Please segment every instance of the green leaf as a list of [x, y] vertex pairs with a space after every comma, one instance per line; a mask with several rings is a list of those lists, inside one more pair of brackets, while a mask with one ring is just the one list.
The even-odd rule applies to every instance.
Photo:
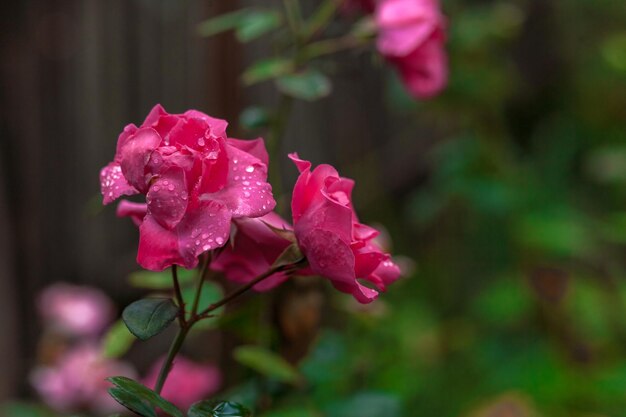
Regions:
[[295, 74], [291, 74], [280, 77], [276, 79], [276, 84], [278, 89], [285, 94], [296, 98], [308, 101], [314, 101], [329, 95], [332, 89], [332, 85], [329, 79], [323, 74], [314, 70], [310, 70]]
[[251, 130], [262, 128], [268, 126], [271, 118], [269, 112], [265, 109], [261, 107], [256, 106], [252, 106], [247, 108], [240, 114], [239, 119], [239, 123], [244, 129]]
[[132, 334], [141, 340], [146, 340], [165, 330], [178, 314], [178, 309], [170, 299], [156, 298], [146, 298], [134, 302], [125, 308], [122, 314], [122, 319]]
[[281, 25], [282, 19], [280, 13], [273, 10], [256, 10], [245, 14], [242, 19], [238, 22], [236, 34], [239, 41], [244, 42], [248, 42], [257, 38]]
[[131, 334], [123, 321], [121, 320], [115, 322], [104, 337], [102, 351], [103, 349], [103, 355], [108, 358], [116, 358], [125, 354], [130, 348], [135, 340], [135, 338], [132, 333]]
[[293, 64], [290, 59], [280, 58], [271, 58], [255, 62], [243, 72], [242, 78], [245, 85], [250, 85], [287, 74], [293, 71]]
[[156, 413], [153, 408], [149, 406], [146, 402], [137, 397], [131, 393], [121, 388], [114, 387], [107, 389], [112, 398], [116, 400], [120, 404], [130, 410], [142, 416], [147, 417], [157, 417]]
[[218, 16], [207, 20], [198, 25], [197, 29], [198, 35], [207, 37], [218, 34], [228, 30], [237, 28], [248, 17], [249, 9], [241, 9], [236, 11]]
[[283, 382], [291, 383], [295, 384], [300, 382], [301, 378], [296, 369], [283, 358], [268, 350], [257, 346], [240, 346], [234, 350], [234, 358], [239, 362], [266, 376], [275, 378]]
[[[155, 407], [157, 407], [170, 416], [175, 417], [183, 417], [182, 413], [178, 408], [155, 392], [141, 384], [129, 378], [121, 376], [112, 377], [106, 379], [114, 384], [120, 390], [128, 394], [125, 398], [134, 398], [140, 401], [145, 401]], [[117, 389], [112, 387], [109, 391]], [[123, 402], [122, 405], [127, 406]]]
[[250, 411], [240, 404], [232, 402], [221, 402], [207, 401], [205, 400], [192, 405], [188, 411], [188, 417], [251, 417], [252, 415]]
[[290, 265], [296, 264], [304, 260], [304, 256], [297, 243], [293, 243], [287, 247], [276, 260], [272, 266], [273, 267], [285, 266]]
[[[128, 276], [130, 284], [136, 287], [141, 288], [160, 290], [161, 289], [171, 289], [173, 285], [171, 270], [169, 269], [161, 272], [143, 271], [134, 272]], [[182, 287], [193, 282], [196, 272], [195, 270], [189, 270], [182, 268], [178, 268], [178, 278]]]

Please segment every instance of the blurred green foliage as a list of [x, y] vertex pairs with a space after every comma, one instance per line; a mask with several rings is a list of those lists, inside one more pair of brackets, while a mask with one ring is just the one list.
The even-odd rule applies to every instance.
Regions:
[[339, 294], [335, 314], [349, 318], [321, 335], [299, 369], [307, 381], [306, 387], [278, 389], [269, 381], [257, 382], [257, 389], [273, 398], [263, 417], [542, 416], [626, 416], [626, 31], [626, 7], [620, 2], [606, 0], [554, 2], [445, 0], [443, 6], [449, 18], [450, 87], [439, 99], [420, 103], [408, 98], [393, 71], [388, 71], [386, 103], [396, 119], [396, 132], [409, 144], [426, 126], [439, 136], [420, 162], [429, 168], [423, 183], [400, 200], [400, 207], [386, 203], [372, 208], [365, 214], [389, 226], [395, 251], [417, 260], [417, 272], [396, 284], [371, 308], [355, 310]]

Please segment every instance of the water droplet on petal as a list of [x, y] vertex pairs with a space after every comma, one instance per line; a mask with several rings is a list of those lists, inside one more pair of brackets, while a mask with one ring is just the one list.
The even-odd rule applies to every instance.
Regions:
[[170, 191], [174, 191], [175, 187], [173, 184], [171, 184], [168, 186], [168, 190]]
[[210, 245], [206, 244], [208, 245], [205, 245], [202, 247], [203, 251], [208, 251], [210, 249]]
[[207, 233], [203, 233], [205, 234], [202, 234], [202, 239], [207, 239], [209, 235]]
[[246, 191], [245, 190], [243, 194], [246, 198], [250, 197], [250, 192]]
[[203, 138], [199, 138], [197, 141], [198, 145], [201, 146], [205, 146], [205, 142]]
[[254, 171], [254, 167], [250, 165], [251, 166], [246, 167], [245, 170], [246, 172], [251, 173]]
[[220, 237], [217, 237], [215, 240], [215, 241], [218, 245], [222, 245], [224, 243], [224, 239]]

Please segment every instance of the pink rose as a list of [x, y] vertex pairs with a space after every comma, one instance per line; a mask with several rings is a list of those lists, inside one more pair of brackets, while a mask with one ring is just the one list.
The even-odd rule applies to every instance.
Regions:
[[223, 246], [229, 237], [231, 220], [246, 217], [259, 217], [271, 211], [275, 205], [270, 186], [266, 181], [268, 158], [262, 139], [243, 141], [226, 137], [226, 121], [213, 118], [195, 110], [190, 110], [182, 114], [169, 114], [158, 104], [153, 109], [139, 128], [132, 124], [125, 127], [119, 137], [114, 161], [102, 169], [100, 176], [105, 205], [124, 195], [146, 194], [146, 215], [140, 221], [141, 206], [130, 206], [127, 202], [120, 209], [121, 214], [130, 214], [136, 222], [140, 222], [140, 238], [137, 262], [148, 270], [160, 271], [174, 264], [190, 269], [196, 266], [201, 253]]
[[97, 335], [112, 321], [114, 314], [114, 306], [107, 296], [98, 289], [61, 283], [57, 283], [43, 290], [38, 300], [38, 308], [45, 324], [59, 331], [76, 336], [92, 336]]
[[294, 187], [292, 201], [292, 211], [295, 235], [299, 245], [309, 264], [311, 272], [329, 278], [337, 290], [350, 293], [361, 303], [371, 302], [377, 297], [378, 291], [362, 285], [358, 279], [366, 280], [382, 292], [400, 276], [400, 269], [391, 259], [389, 254], [384, 253], [373, 240], [379, 234], [376, 230], [364, 224], [360, 223], [352, 205], [351, 195], [354, 184], [352, 180], [341, 177], [331, 165], [320, 165], [311, 172], [311, 162], [300, 159], [297, 154], [289, 155], [300, 171], [300, 175]]
[[[180, 408], [186, 410], [194, 403], [204, 399], [218, 391], [221, 385], [221, 375], [219, 370], [215, 366], [198, 364], [179, 355], [176, 359], [163, 388], [161, 395], [168, 400]], [[163, 360], [162, 358], [153, 366], [148, 375], [143, 382], [147, 387], [153, 387], [156, 383]]]
[[106, 415], [124, 410], [117, 402], [110, 397], [107, 391], [112, 385], [104, 379], [111, 376], [118, 375], [136, 378], [136, 371], [128, 363], [103, 358], [98, 348], [90, 345], [84, 345], [73, 349], [61, 357], [58, 363], [52, 366], [36, 368], [32, 373], [30, 379], [33, 386], [46, 404], [55, 410], [62, 413], [88, 410], [99, 415]]
[[445, 17], [441, 14], [437, 0], [382, 0], [378, 5], [375, 15], [376, 22], [379, 32], [377, 43], [378, 50], [391, 62], [397, 67], [404, 82], [410, 93], [418, 98], [429, 98], [441, 92], [447, 83], [448, 74], [447, 65], [447, 55], [444, 48], [445, 40]]
[[[246, 283], [268, 270], [279, 256], [291, 242], [277, 235], [268, 225], [276, 229], [292, 230], [291, 226], [276, 213], [272, 212], [262, 217], [253, 219], [242, 219], [235, 221], [236, 229], [233, 246], [227, 245], [220, 253], [212, 263], [211, 268], [225, 274], [228, 279], [240, 283]], [[255, 285], [254, 290], [263, 291], [273, 288], [286, 280], [288, 276], [284, 273], [277, 273]]]

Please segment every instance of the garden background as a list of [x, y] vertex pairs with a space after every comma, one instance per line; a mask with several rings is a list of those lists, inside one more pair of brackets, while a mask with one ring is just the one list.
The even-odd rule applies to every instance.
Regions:
[[[372, 305], [361, 308], [343, 295], [330, 294], [323, 283], [297, 280], [275, 294], [264, 296], [223, 326], [194, 341], [190, 353], [219, 362], [230, 389], [253, 376], [230, 358], [230, 348], [243, 342], [265, 344], [298, 365], [310, 385], [274, 393], [275, 409], [320, 409], [331, 416], [459, 416], [474, 412], [486, 416], [626, 416], [626, 8], [619, 0], [492, 0], [446, 0], [441, 3], [449, 21], [450, 85], [440, 97], [419, 103], [405, 95], [396, 76], [369, 53], [340, 53], [332, 69], [333, 95], [313, 103], [296, 102], [288, 120], [280, 165], [284, 183], [291, 187], [296, 175], [285, 154], [295, 150], [315, 163], [330, 162], [356, 181], [355, 197], [363, 221], [385, 225], [393, 241], [393, 253], [402, 255], [409, 274]], [[236, 123], [246, 106], [276, 104], [277, 96], [270, 83], [244, 88], [239, 76], [254, 59], [270, 52], [262, 39], [242, 47], [230, 33], [211, 38], [200, 37], [196, 28], [206, 18], [246, 5], [273, 5], [272, 1], [142, 0], [24, 0], [0, 4], [1, 101], [0, 116], [0, 399], [31, 396], [26, 377], [36, 358], [40, 331], [33, 296], [51, 282], [61, 281], [102, 287], [121, 307], [139, 296], [125, 278], [136, 269], [136, 229], [100, 204], [98, 173], [113, 153], [117, 135], [126, 122], [139, 122], [157, 101], [174, 113], [194, 108], [231, 121], [230, 135], [249, 138], [263, 133]], [[141, 367], [147, 363], [152, 347], [134, 347], [129, 356]], [[154, 343], [163, 351], [171, 336], [165, 334]], [[306, 13], [317, 2], [302, 1]], [[334, 24], [351, 24], [350, 16]]]

